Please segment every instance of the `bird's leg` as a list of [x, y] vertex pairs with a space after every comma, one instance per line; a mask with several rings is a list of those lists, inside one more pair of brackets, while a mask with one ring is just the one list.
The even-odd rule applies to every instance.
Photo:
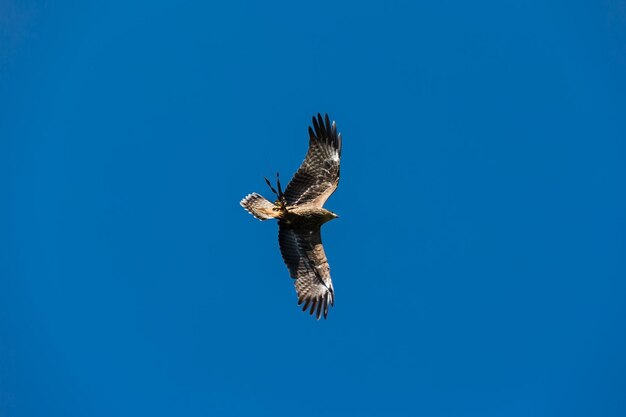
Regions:
[[281, 187], [279, 178], [279, 174], [277, 172], [277, 185], [278, 191], [272, 186], [269, 180], [265, 177], [264, 178], [267, 184], [270, 188], [273, 193], [277, 196], [277, 200], [275, 201], [275, 205], [278, 206], [274, 209], [284, 211], [288, 210], [286, 209], [287, 203], [285, 198]]
[[267, 184], [273, 193], [277, 196], [278, 196], [278, 192], [274, 189], [269, 180], [265, 176], [264, 178]]
[[278, 198], [282, 207], [286, 210], [287, 203], [286, 199], [282, 190], [281, 184], [280, 183], [279, 174], [277, 171], [276, 178], [277, 178]]

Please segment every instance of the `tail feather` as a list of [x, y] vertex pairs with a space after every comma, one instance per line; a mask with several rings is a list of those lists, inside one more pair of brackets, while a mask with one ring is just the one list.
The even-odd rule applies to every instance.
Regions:
[[279, 213], [274, 210], [275, 205], [262, 196], [256, 193], [251, 193], [253, 194], [248, 194], [245, 198], [241, 200], [240, 205], [256, 218], [260, 220], [265, 220], [274, 218], [278, 217]]

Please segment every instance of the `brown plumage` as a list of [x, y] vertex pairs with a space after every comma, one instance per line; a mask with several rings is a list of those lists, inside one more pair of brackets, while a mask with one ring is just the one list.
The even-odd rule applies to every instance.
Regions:
[[303, 311], [307, 310], [318, 319], [322, 316], [327, 317], [329, 306], [334, 305], [334, 291], [330, 275], [330, 270], [322, 244], [320, 231], [322, 224], [339, 216], [323, 208], [324, 204], [337, 187], [339, 180], [342, 142], [341, 135], [337, 133], [335, 122], [331, 124], [327, 114], [324, 118], [319, 114], [312, 119], [313, 126], [309, 128], [309, 149], [303, 162], [283, 193], [277, 176], [277, 191], [273, 188], [267, 178], [266, 181], [278, 198], [274, 204], [257, 193], [250, 194], [243, 199], [240, 204], [259, 220], [277, 218], [279, 227], [279, 245], [283, 259], [287, 266], [291, 277], [295, 279], [295, 285], [298, 297], [298, 305], [303, 304]]

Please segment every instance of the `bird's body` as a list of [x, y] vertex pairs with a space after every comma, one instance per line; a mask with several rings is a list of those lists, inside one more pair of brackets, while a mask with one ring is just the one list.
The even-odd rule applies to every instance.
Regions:
[[319, 227], [323, 224], [333, 219], [339, 217], [327, 209], [307, 206], [292, 206], [290, 207], [286, 207], [286, 210], [279, 215], [280, 223], [295, 228], [308, 228]]
[[329, 306], [334, 305], [334, 293], [327, 259], [322, 245], [320, 229], [322, 225], [338, 216], [322, 206], [337, 187], [339, 179], [339, 166], [342, 144], [341, 135], [337, 133], [335, 122], [331, 124], [327, 114], [323, 120], [319, 113], [317, 119], [313, 117], [313, 129], [309, 127], [309, 149], [303, 162], [283, 193], [278, 180], [278, 191], [273, 188], [266, 178], [266, 181], [278, 198], [274, 204], [257, 193], [248, 194], [240, 204], [255, 217], [260, 220], [277, 219], [279, 226], [279, 244], [282, 256], [295, 283], [299, 304], [304, 303], [303, 310], [310, 309], [311, 314], [315, 313], [318, 319], [322, 316], [327, 317]]

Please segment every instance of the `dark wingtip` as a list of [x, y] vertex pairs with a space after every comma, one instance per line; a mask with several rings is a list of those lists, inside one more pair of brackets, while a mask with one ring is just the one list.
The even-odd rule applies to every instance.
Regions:
[[320, 135], [320, 127], [315, 117], [313, 117], [312, 120], [312, 122], [315, 134], [315, 137], [319, 139]]
[[337, 150], [341, 157], [342, 141], [341, 133], [338, 132], [336, 122], [331, 120], [328, 114], [326, 112], [323, 117], [320, 112], [317, 115], [312, 117], [312, 126], [309, 126], [308, 131], [310, 140], [315, 141], [319, 141], [330, 145]]
[[319, 320], [321, 316], [323, 304], [324, 304], [323, 299], [320, 295], [318, 302], [316, 313], [317, 320]]
[[323, 317], [326, 321], [329, 312], [329, 308], [334, 305], [334, 299], [332, 289], [330, 294], [322, 295], [315, 297], [303, 295], [298, 298], [298, 306], [302, 305], [301, 309], [304, 312], [308, 312], [312, 316], [316, 317], [317, 320], [319, 320]]

